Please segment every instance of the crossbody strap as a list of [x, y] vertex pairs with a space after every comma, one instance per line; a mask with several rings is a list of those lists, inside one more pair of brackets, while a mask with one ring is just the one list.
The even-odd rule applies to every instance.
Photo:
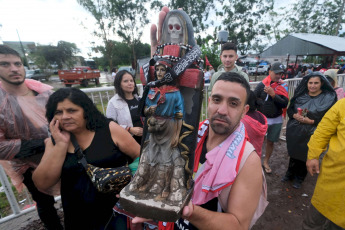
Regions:
[[87, 164], [88, 164], [84, 154], [79, 145], [77, 142], [77, 141], [74, 135], [72, 134], [70, 134], [70, 139], [75, 149], [75, 151], [74, 149], [76, 156], [77, 154], [78, 161], [86, 170], [87, 168]]

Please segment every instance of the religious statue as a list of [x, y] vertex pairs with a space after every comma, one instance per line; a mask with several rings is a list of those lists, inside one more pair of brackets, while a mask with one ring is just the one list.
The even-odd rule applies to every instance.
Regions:
[[193, 160], [202, 101], [203, 79], [203, 73], [200, 67], [200, 49], [195, 43], [191, 21], [185, 12], [181, 10], [169, 11], [164, 21], [162, 29], [162, 37], [159, 45], [150, 63], [143, 67], [141, 74], [141, 79], [145, 87], [141, 106], [145, 121], [140, 163], [133, 179], [120, 193], [120, 205], [128, 212], [141, 217], [164, 221], [174, 222], [180, 217], [182, 209], [188, 203], [191, 196], [193, 185], [192, 174]]
[[[143, 146], [139, 175], [135, 177], [129, 188], [130, 191], [134, 191], [137, 189], [144, 194], [149, 195], [155, 194], [155, 200], [162, 200], [174, 204], [179, 202], [186, 193], [186, 189], [184, 181], [184, 173], [183, 173], [185, 162], [180, 153], [178, 146], [180, 131], [181, 131], [184, 108], [183, 98], [178, 88], [173, 84], [167, 84], [159, 87], [151, 88], [146, 99], [144, 112], [147, 119], [147, 124], [149, 136], [148, 144]], [[155, 65], [155, 74], [158, 80], [162, 80], [168, 68], [172, 68], [169, 60], [159, 59]], [[151, 174], [156, 176], [145, 177]], [[140, 176], [141, 172], [145, 175]]]

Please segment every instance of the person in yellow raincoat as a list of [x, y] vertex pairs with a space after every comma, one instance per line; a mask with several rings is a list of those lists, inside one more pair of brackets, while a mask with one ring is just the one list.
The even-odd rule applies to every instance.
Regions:
[[[304, 219], [303, 224], [303, 229], [345, 229], [345, 144], [345, 99], [341, 99], [327, 112], [319, 124], [316, 130], [312, 136], [308, 144], [308, 159], [306, 163], [308, 171], [312, 175], [320, 172], [311, 202], [312, 204], [309, 209], [307, 214]], [[326, 149], [329, 143], [329, 147], [328, 151], [322, 160], [321, 171], [319, 169], [319, 157]]]

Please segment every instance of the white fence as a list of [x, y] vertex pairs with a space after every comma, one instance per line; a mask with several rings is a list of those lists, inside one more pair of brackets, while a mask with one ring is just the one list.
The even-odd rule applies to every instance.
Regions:
[[[98, 108], [101, 112], [105, 113], [108, 102], [115, 94], [115, 90], [114, 87], [104, 87], [100, 88], [94, 88], [82, 89], [84, 92], [88, 94], [88, 95], [98, 107]], [[300, 81], [302, 79], [290, 79], [285, 81], [288, 83], [289, 89], [289, 97], [291, 98], [297, 85]], [[203, 101], [202, 105], [207, 107], [209, 94], [210, 93], [208, 90], [209, 84], [205, 84], [204, 90]], [[203, 120], [207, 118], [207, 110], [203, 108], [202, 107], [202, 112], [200, 120]], [[260, 82], [250, 82], [251, 89], [254, 90], [257, 85]], [[139, 94], [141, 95], [143, 90], [143, 86], [139, 83], [138, 88]]]
[[[2, 167], [0, 165], [0, 180], [3, 189], [6, 194], [8, 200], [12, 210], [13, 214], [7, 216], [0, 219], [0, 223], [10, 220], [18, 216], [31, 211], [35, 210], [35, 206], [24, 210], [20, 209], [17, 201], [11, 188], [12, 186], [8, 180], [6, 175]], [[103, 87], [99, 88], [94, 88], [82, 89], [93, 101], [101, 112], [105, 113], [108, 102], [112, 97], [115, 93], [114, 87]], [[289, 98], [292, 98], [295, 89], [301, 79], [289, 79], [284, 81], [288, 82], [289, 91]], [[208, 89], [209, 84], [205, 84], [203, 102], [203, 106], [207, 107], [208, 99], [209, 94]], [[345, 88], [345, 74], [340, 74], [342, 75], [338, 75], [338, 85], [343, 88]], [[202, 108], [202, 112], [200, 120], [203, 120], [207, 118], [207, 109]], [[254, 90], [259, 82], [250, 82], [251, 89]], [[141, 83], [138, 86], [139, 93], [141, 94], [143, 90]], [[26, 199], [32, 199], [28, 194]], [[60, 197], [56, 197], [56, 200], [60, 199]]]

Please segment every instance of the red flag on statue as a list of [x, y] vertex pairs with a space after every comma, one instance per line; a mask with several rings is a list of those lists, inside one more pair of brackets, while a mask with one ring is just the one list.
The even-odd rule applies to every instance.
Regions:
[[207, 66], [211, 66], [213, 69], [213, 67], [208, 60], [207, 56], [205, 54], [205, 65]]

